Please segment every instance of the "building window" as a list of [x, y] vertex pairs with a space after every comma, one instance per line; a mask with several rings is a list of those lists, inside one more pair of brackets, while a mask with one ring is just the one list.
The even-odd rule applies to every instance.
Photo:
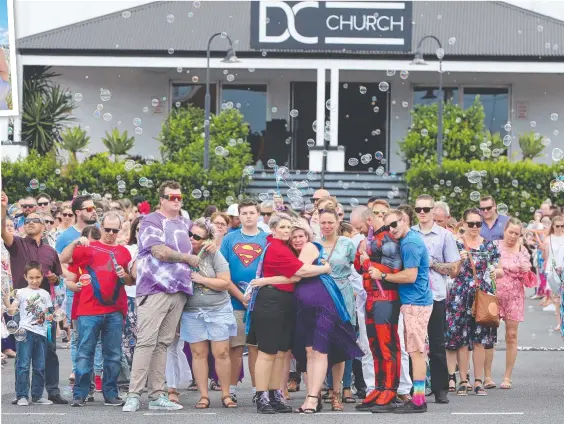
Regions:
[[[439, 95], [439, 89], [436, 87], [414, 87], [413, 104], [416, 105], [430, 105], [436, 103]], [[443, 93], [445, 103], [459, 104], [459, 92], [458, 87], [443, 87]]]
[[222, 106], [227, 103], [232, 103], [234, 108], [238, 108], [244, 117], [245, 122], [249, 125], [249, 134], [262, 134], [266, 130], [267, 110], [267, 85], [222, 85]]
[[479, 99], [484, 108], [485, 117], [484, 122], [485, 127], [492, 133], [501, 132], [504, 126], [509, 120], [509, 88], [464, 88], [463, 102], [465, 108], [470, 107], [478, 95]]
[[[205, 84], [188, 84], [176, 83], [172, 85], [172, 103], [173, 107], [178, 107], [176, 106], [179, 102], [181, 107], [191, 105], [205, 110]], [[210, 106], [211, 113], [216, 113], [217, 101], [216, 102], [217, 88], [216, 84], [210, 84], [210, 91], [211, 101]]]

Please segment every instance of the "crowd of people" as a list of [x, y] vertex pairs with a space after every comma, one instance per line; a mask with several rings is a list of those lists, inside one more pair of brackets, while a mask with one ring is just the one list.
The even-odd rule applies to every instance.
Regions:
[[[386, 200], [373, 198], [365, 205], [355, 207], [346, 222], [344, 208], [326, 189], [317, 190], [311, 199], [312, 208], [295, 212], [278, 196], [260, 203], [248, 197], [222, 211], [211, 205], [195, 220], [182, 208], [185, 198], [179, 183], [167, 180], [159, 187], [159, 204], [152, 207], [142, 199], [95, 199], [85, 194], [60, 203], [45, 193], [12, 201], [2, 191], [1, 210], [3, 316], [2, 321], [2, 362], [15, 357], [16, 405], [70, 403], [60, 392], [59, 354], [57, 342], [70, 345], [72, 406], [81, 407], [94, 400], [95, 390], [103, 393], [104, 403], [130, 413], [140, 408], [142, 392], [147, 391], [149, 410], [182, 410], [179, 389], [189, 380], [187, 390], [200, 392], [194, 408], [207, 409], [213, 404], [210, 392], [221, 391], [219, 403], [226, 408], [238, 408], [238, 386], [249, 377], [258, 413], [317, 413], [328, 403], [332, 411], [345, 411], [345, 404], [355, 404], [356, 410], [377, 413], [418, 413], [427, 411], [426, 396], [433, 394], [436, 404], [449, 404], [448, 394], [485, 396], [497, 386], [492, 373], [498, 325], [482, 320], [474, 309], [482, 292], [496, 295], [498, 309], [489, 314], [505, 322], [505, 372], [498, 387], [510, 390], [517, 353], [518, 328], [524, 317], [525, 287], [536, 289], [532, 298], [542, 300], [545, 309], [553, 310], [559, 322], [555, 330], [564, 336], [562, 286], [564, 259], [564, 216], [560, 207], [544, 202], [529, 224], [499, 213], [494, 197], [481, 197], [479, 206], [465, 210], [460, 220], [451, 217], [448, 205], [424, 194], [413, 204], [392, 209]], [[299, 391], [303, 383], [307, 395], [296, 410], [289, 405], [290, 393]], [[243, 367], [244, 356], [248, 357], [248, 377]]]

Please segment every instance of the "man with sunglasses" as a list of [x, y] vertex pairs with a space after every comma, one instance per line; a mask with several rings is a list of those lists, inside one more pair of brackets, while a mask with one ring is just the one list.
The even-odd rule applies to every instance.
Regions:
[[330, 192], [324, 189], [320, 189], [315, 191], [312, 198], [311, 197], [311, 202], [313, 203], [315, 208], [317, 209], [317, 207], [319, 200], [326, 197], [330, 197]]
[[[44, 277], [39, 287], [53, 294], [52, 286], [59, 285], [59, 278], [63, 273], [57, 252], [50, 246], [43, 241], [44, 222], [38, 213], [29, 213], [24, 221], [25, 237], [15, 237], [13, 233], [6, 231], [6, 220], [8, 201], [7, 195], [2, 191], [1, 198], [1, 236], [10, 255], [10, 263], [14, 289], [26, 288], [28, 284], [24, 277], [24, 270], [27, 263], [33, 261], [40, 263]], [[66, 400], [62, 398], [58, 387], [59, 379], [59, 363], [56, 351], [56, 339], [49, 340], [46, 352], [45, 385], [50, 403], [67, 404]], [[51, 330], [56, 335], [57, 322], [53, 320]]]
[[399, 241], [400, 246], [401, 260], [403, 264], [402, 270], [393, 274], [388, 274], [375, 267], [370, 268], [369, 273], [372, 278], [390, 284], [397, 284], [401, 303], [401, 310], [404, 321], [404, 329], [406, 349], [411, 358], [413, 373], [413, 396], [411, 400], [393, 410], [394, 413], [418, 413], [427, 411], [425, 396], [426, 363], [425, 356], [426, 349], [425, 342], [427, 335], [428, 322], [433, 308], [433, 298], [429, 282], [429, 257], [424, 241], [418, 233], [410, 229], [400, 210], [389, 210], [384, 217], [385, 223], [394, 239]]
[[267, 234], [270, 234], [270, 228], [268, 224], [271, 218], [275, 213], [274, 206], [274, 202], [270, 200], [266, 200], [261, 203], [260, 208], [260, 212], [261, 218], [258, 223], [257, 226]]
[[[191, 221], [181, 215], [183, 196], [179, 182], [170, 180], [162, 183], [159, 189], [160, 204], [158, 211], [147, 215], [141, 222], [138, 240], [137, 279], [137, 340], [133, 357], [128, 397], [122, 411], [133, 412], [139, 409], [141, 394], [148, 380], [149, 409], [164, 410], [174, 410], [183, 409], [182, 405], [169, 401], [165, 387], [165, 373], [167, 357], [167, 350], [175, 338], [177, 329], [187, 297], [193, 294], [191, 270], [199, 265], [199, 257], [192, 254], [192, 245], [190, 239]], [[215, 246], [212, 242], [210, 249]]]
[[485, 196], [480, 199], [479, 208], [483, 217], [483, 225], [480, 232], [480, 236], [484, 238], [485, 240], [490, 241], [502, 240], [503, 238], [505, 226], [510, 217], [507, 216], [499, 215], [497, 211], [497, 206], [495, 200], [490, 196]]
[[448, 391], [448, 371], [445, 346], [446, 294], [447, 276], [451, 276], [456, 270], [457, 265], [461, 258], [453, 234], [433, 221], [437, 205], [432, 197], [428, 195], [421, 195], [416, 199], [415, 210], [419, 223], [411, 228], [422, 236], [430, 258], [429, 280], [433, 296], [433, 309], [428, 323], [429, 353], [432, 390], [435, 396], [436, 403], [445, 404], [449, 402], [447, 395]]
[[48, 194], [44, 193], [40, 193], [36, 198], [37, 206], [37, 211], [47, 213], [51, 211], [51, 198]]
[[[134, 285], [135, 281], [125, 270], [131, 260], [131, 255], [125, 247], [117, 244], [117, 238], [122, 226], [121, 217], [115, 212], [108, 212], [101, 219], [102, 236], [100, 241], [93, 241], [87, 246], [78, 246], [74, 249], [66, 283], [71, 290], [81, 294], [77, 297], [76, 312], [78, 327], [78, 349], [76, 355], [76, 374], [73, 392], [73, 407], [83, 407], [90, 394], [96, 349], [99, 338], [102, 344], [103, 366], [103, 376], [102, 391], [106, 406], [121, 406], [125, 403], [119, 396], [117, 382], [121, 367], [123, 322], [127, 312], [127, 298], [124, 285]], [[90, 284], [76, 284], [79, 280], [83, 282], [86, 275]]]
[[24, 224], [25, 219], [32, 213], [35, 213], [37, 209], [37, 203], [34, 197], [29, 196], [20, 201], [20, 206], [22, 213], [14, 218], [14, 224], [15, 228], [21, 235], [25, 235]]

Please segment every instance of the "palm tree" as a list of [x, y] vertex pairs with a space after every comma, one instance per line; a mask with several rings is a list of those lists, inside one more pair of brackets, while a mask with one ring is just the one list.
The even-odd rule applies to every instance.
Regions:
[[114, 161], [116, 161], [118, 156], [126, 155], [129, 150], [133, 147], [135, 141], [135, 137], [129, 137], [126, 129], [121, 135], [117, 128], [113, 128], [111, 133], [106, 132], [106, 136], [101, 140], [108, 150], [109, 153], [114, 156]]
[[523, 160], [532, 160], [537, 157], [541, 156], [542, 151], [545, 147], [542, 142], [542, 137], [537, 134], [533, 132], [523, 134], [519, 135], [519, 145], [521, 149], [523, 157]]
[[76, 153], [84, 150], [89, 143], [90, 139], [86, 131], [79, 126], [75, 127], [67, 128], [61, 133], [61, 140], [58, 144], [58, 148], [69, 152], [70, 156], [71, 162], [76, 163], [77, 159]]

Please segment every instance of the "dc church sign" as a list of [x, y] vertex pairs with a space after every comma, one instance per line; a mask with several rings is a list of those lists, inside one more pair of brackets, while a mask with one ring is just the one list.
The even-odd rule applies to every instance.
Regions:
[[386, 51], [409, 52], [411, 48], [412, 28], [412, 2], [386, 1], [304, 1], [300, 2], [280, 1], [251, 1], [251, 48], [258, 49], [343, 51]]

